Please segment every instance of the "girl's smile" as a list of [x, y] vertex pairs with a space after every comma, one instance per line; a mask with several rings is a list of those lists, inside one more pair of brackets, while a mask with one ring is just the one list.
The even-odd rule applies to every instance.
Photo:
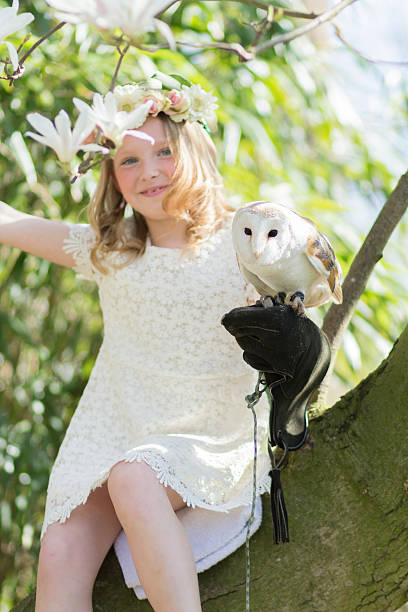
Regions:
[[164, 185], [165, 186], [160, 186], [151, 188], [143, 191], [140, 193], [145, 197], [154, 197], [167, 190], [168, 186]]

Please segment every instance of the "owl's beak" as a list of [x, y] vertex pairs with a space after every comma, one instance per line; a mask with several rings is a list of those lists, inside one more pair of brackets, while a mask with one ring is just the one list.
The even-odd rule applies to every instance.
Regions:
[[266, 242], [265, 238], [261, 235], [259, 235], [254, 237], [254, 239], [252, 243], [253, 254], [256, 260], [258, 260], [261, 255], [264, 251], [266, 246]]

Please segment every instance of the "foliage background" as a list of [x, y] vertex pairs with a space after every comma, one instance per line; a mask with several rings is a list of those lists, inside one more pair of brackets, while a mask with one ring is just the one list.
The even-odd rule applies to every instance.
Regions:
[[[286, 203], [314, 219], [333, 244], [345, 273], [372, 221], [398, 177], [367, 148], [361, 124], [346, 119], [347, 97], [327, 52], [317, 50], [309, 38], [301, 38], [245, 64], [225, 52], [184, 48], [178, 54], [165, 50], [152, 54], [130, 50], [119, 73], [119, 85], [159, 71], [182, 74], [219, 96], [217, 144], [220, 167], [233, 205], [257, 199], [275, 199]], [[5, 612], [33, 587], [48, 474], [68, 424], [89, 375], [101, 340], [102, 321], [93, 284], [77, 280], [73, 272], [6, 247], [0, 247], [0, 585], [0, 612]], [[20, 210], [46, 217], [86, 223], [86, 206], [98, 174], [89, 174], [72, 185], [51, 151], [22, 136], [28, 128], [26, 113], [36, 111], [53, 118], [61, 107], [74, 117], [72, 97], [89, 98], [92, 91], [107, 92], [118, 54], [92, 29], [67, 25], [32, 54], [23, 77], [11, 89], [5, 80], [0, 82], [0, 198]], [[374, 273], [352, 321], [337, 360], [333, 396], [350, 388], [377, 366], [403, 328], [408, 311], [403, 284], [408, 226], [406, 218], [396, 231]], [[253, 32], [247, 24], [264, 16], [256, 8], [228, 2], [185, 2], [166, 13], [177, 39], [206, 42], [224, 38], [249, 44]], [[54, 25], [44, 1], [21, 2], [21, 9], [36, 15], [30, 31], [32, 43]], [[402, 91], [398, 117], [406, 121], [406, 91]], [[285, 18], [274, 26], [276, 33], [291, 25]], [[364, 70], [375, 72], [377, 67], [364, 63]], [[321, 320], [324, 308], [316, 316]]]

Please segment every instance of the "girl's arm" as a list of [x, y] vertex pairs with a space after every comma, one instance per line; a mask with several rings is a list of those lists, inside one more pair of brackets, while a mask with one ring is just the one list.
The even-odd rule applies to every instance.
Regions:
[[75, 263], [72, 255], [64, 252], [62, 248], [64, 239], [68, 237], [69, 231], [69, 225], [64, 222], [45, 219], [17, 211], [0, 200], [0, 243], [13, 247], [15, 247], [58, 264], [69, 267], [73, 267]]

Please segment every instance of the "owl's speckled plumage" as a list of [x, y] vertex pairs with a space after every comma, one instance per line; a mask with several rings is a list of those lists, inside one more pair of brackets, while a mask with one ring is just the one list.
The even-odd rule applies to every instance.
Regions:
[[336, 303], [342, 303], [342, 291], [341, 287], [342, 271], [329, 242], [325, 236], [321, 234], [311, 220], [280, 204], [269, 202], [254, 202], [237, 210], [234, 217], [232, 228], [232, 236], [240, 270], [244, 278], [262, 295], [274, 295], [285, 293], [288, 299], [297, 292], [304, 294], [304, 307], [320, 306], [331, 299]]

